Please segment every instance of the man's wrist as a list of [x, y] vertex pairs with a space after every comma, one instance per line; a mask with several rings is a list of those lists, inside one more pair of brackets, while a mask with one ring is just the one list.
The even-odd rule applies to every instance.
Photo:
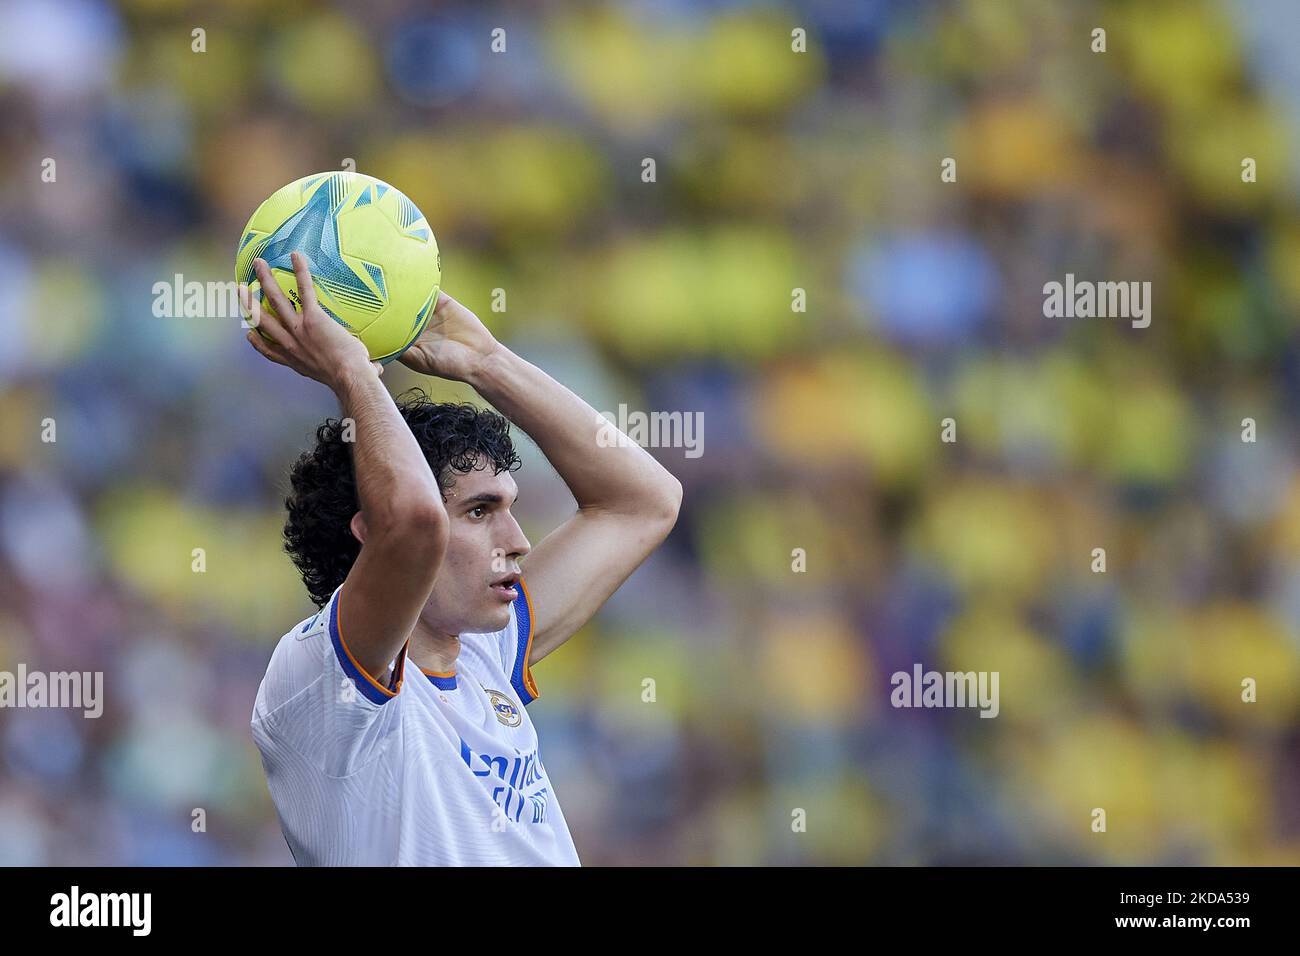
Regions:
[[352, 392], [369, 383], [372, 379], [377, 380], [378, 376], [368, 360], [363, 364], [349, 365], [340, 369], [327, 384], [336, 395], [341, 398], [347, 393]]
[[481, 390], [481, 386], [488, 385], [499, 372], [505, 363], [512, 355], [508, 348], [494, 339], [491, 347], [479, 356], [473, 367], [468, 370], [464, 381], [477, 390]]

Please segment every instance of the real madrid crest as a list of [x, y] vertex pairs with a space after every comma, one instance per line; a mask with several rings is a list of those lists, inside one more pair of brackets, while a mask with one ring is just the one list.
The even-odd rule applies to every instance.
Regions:
[[503, 692], [480, 685], [489, 696], [492, 708], [498, 720], [503, 724], [509, 727], [515, 727], [521, 725], [522, 717], [517, 706]]

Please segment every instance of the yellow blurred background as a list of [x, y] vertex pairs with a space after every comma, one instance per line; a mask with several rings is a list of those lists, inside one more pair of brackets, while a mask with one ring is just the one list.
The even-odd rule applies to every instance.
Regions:
[[[489, 4], [0, 0], [0, 669], [104, 670], [107, 704], [99, 721], [56, 710], [0, 710], [0, 864], [290, 864], [247, 727], [253, 698], [276, 638], [314, 610], [280, 545], [287, 468], [334, 405], [326, 390], [259, 359], [231, 316], [157, 318], [154, 282], [228, 280], [241, 225], [264, 197], [289, 180], [349, 163], [404, 190], [430, 219], [442, 249], [445, 286], [508, 344], [598, 407], [702, 413], [704, 453], [651, 449], [686, 486], [681, 520], [669, 540], [575, 639], [535, 669], [542, 697], [530, 707], [580, 855], [586, 864], [1300, 863], [1300, 488], [1293, 409], [1300, 398], [1297, 20], [1287, 2], [906, 2]], [[890, 707], [891, 673], [925, 668], [1000, 672], [1000, 714]], [[1042, 285], [1070, 274], [1096, 281], [1150, 281], [1153, 320], [1044, 317]], [[535, 448], [523, 439], [518, 516], [534, 543], [564, 517], [572, 500]], [[392, 366], [385, 381], [461, 400], [473, 392]]]

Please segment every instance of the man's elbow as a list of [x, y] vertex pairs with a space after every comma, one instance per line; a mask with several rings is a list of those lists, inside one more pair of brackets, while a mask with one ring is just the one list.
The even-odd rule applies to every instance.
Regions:
[[439, 499], [418, 498], [403, 503], [387, 512], [376, 531], [378, 537], [411, 550], [412, 557], [427, 556], [440, 556], [445, 549], [449, 531], [449, 520], [444, 506]]
[[644, 525], [652, 524], [663, 525], [665, 535], [676, 523], [683, 496], [682, 484], [673, 476], [665, 472], [665, 476], [652, 487], [643, 487], [625, 495], [617, 503], [591, 502], [579, 504], [579, 512], [594, 515], [607, 514], [634, 521]]
[[683, 487], [680, 481], [672, 475], [668, 475], [662, 495], [655, 515], [666, 524], [668, 530], [675, 526], [683, 497]]

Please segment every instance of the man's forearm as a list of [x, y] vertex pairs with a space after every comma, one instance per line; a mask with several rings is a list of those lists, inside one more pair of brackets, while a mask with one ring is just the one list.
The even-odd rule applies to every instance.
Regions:
[[344, 415], [355, 423], [355, 439], [352, 443], [353, 464], [360, 507], [369, 528], [378, 529], [402, 522], [411, 508], [426, 507], [435, 502], [441, 506], [441, 497], [436, 481], [415, 437], [377, 376], [368, 370], [346, 377], [334, 387]]
[[629, 439], [613, 442], [600, 439], [617, 431], [617, 427], [564, 385], [500, 344], [478, 366], [466, 381], [485, 399], [531, 437], [568, 486], [580, 508], [635, 513], [662, 508], [674, 512], [680, 495], [680, 483], [645, 450]]

